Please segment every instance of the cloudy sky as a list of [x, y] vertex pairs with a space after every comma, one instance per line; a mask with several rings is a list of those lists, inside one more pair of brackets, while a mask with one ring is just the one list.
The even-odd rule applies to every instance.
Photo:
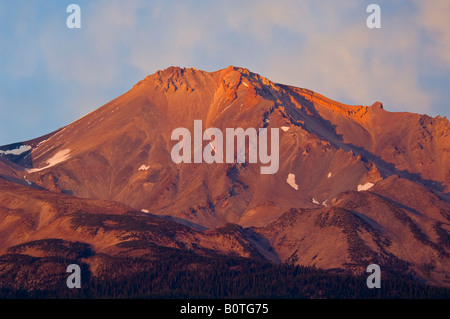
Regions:
[[[450, 116], [450, 0], [399, 0], [395, 1], [327, 0], [276, 0], [179, 1], [119, 0], [64, 1], [60, 0], [24, 0], [16, 1], [0, 0], [0, 145], [26, 140], [43, 135], [68, 124], [125, 92], [147, 75], [172, 65], [214, 71], [232, 65], [245, 67], [276, 82], [307, 88], [344, 103], [370, 105], [376, 101], [382, 101], [386, 110], [415, 112], [432, 116]], [[370, 29], [366, 27], [367, 5], [376, 2], [381, 8], [381, 29]], [[66, 7], [74, 2], [81, 7], [81, 29], [68, 29]]]

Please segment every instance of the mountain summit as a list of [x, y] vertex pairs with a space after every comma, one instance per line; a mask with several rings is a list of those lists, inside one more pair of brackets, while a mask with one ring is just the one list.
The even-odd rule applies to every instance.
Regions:
[[[80, 119], [41, 138], [0, 147], [0, 177], [15, 185], [18, 192], [39, 198], [39, 205], [46, 206], [44, 197], [52, 193], [48, 200], [51, 204], [58, 198], [68, 201], [96, 201], [87, 211], [93, 214], [96, 206], [112, 205], [115, 215], [131, 211], [148, 213], [186, 228], [175, 230], [182, 232], [184, 244], [196, 237], [205, 248], [216, 249], [210, 240], [218, 226], [237, 224], [232, 232], [243, 251], [275, 262], [284, 261], [327, 269], [343, 269], [359, 271], [371, 263], [377, 263], [395, 271], [409, 271], [421, 278], [439, 285], [449, 285], [450, 175], [450, 122], [445, 118], [432, 118], [426, 115], [387, 112], [380, 101], [370, 106], [355, 106], [339, 103], [310, 90], [275, 83], [244, 68], [231, 66], [215, 72], [173, 67], [157, 72], [134, 85], [131, 90]], [[176, 142], [170, 138], [174, 129], [181, 127], [193, 132], [195, 120], [201, 120], [205, 129], [215, 127], [225, 132], [226, 128], [279, 128], [279, 170], [274, 175], [262, 175], [256, 163], [173, 163], [170, 151]], [[18, 239], [9, 238], [1, 248], [25, 242], [29, 238], [51, 237], [83, 241], [81, 237], [55, 225], [49, 230], [44, 222], [32, 230], [15, 228]], [[12, 192], [0, 193], [0, 220], [6, 220], [13, 210], [27, 209], [14, 202]], [[97, 248], [112, 252], [106, 239], [97, 234], [90, 243], [101, 242]], [[55, 212], [61, 207], [50, 205]], [[108, 217], [111, 224], [118, 218]], [[186, 236], [186, 229], [195, 229]]]

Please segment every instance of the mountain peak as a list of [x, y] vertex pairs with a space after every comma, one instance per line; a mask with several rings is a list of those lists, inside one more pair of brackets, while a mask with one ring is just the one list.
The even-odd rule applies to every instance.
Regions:
[[374, 108], [384, 109], [383, 104], [381, 102], [377, 101], [374, 103], [373, 103], [371, 107]]
[[194, 68], [188, 68], [175, 66], [171, 66], [163, 70], [158, 70], [155, 74], [159, 76], [170, 77], [180, 77], [184, 75], [186, 73], [192, 73], [196, 71], [196, 69]]
[[[131, 239], [125, 244], [152, 250], [157, 245], [236, 253], [246, 256], [263, 254], [269, 260], [358, 271], [372, 262], [382, 265], [411, 265], [410, 269], [427, 280], [448, 285], [450, 263], [447, 231], [450, 227], [450, 205], [447, 199], [450, 188], [449, 134], [450, 126], [446, 119], [402, 112], [385, 112], [381, 101], [368, 106], [343, 104], [310, 90], [275, 83], [247, 69], [231, 65], [213, 73], [190, 68], [170, 67], [148, 76], [126, 93], [64, 128], [41, 138], [0, 148], [0, 218], [5, 235], [0, 237], [0, 248], [23, 243], [23, 239], [74, 238], [94, 243], [104, 251], [122, 253], [127, 246], [116, 245], [116, 237]], [[260, 174], [261, 163], [250, 160], [252, 154], [261, 153], [261, 146], [276, 153], [279, 166], [275, 175]], [[220, 147], [228, 157], [227, 131], [246, 130], [243, 149], [244, 163], [239, 163], [237, 146], [230, 151], [231, 161], [220, 159]], [[172, 158], [177, 142], [174, 133], [179, 127], [185, 132], [187, 161], [176, 163]], [[250, 142], [261, 128], [275, 129], [277, 138], [263, 144]], [[218, 146], [218, 162], [195, 161], [196, 154], [215, 151]], [[200, 229], [224, 226], [214, 230], [206, 231], [188, 230], [191, 224]], [[256, 252], [247, 241], [261, 247]], [[423, 260], [434, 262], [424, 266]]]
[[256, 73], [251, 72], [249, 69], [231, 65], [226, 68], [211, 72], [189, 68], [171, 66], [163, 70], [159, 70], [153, 74], [149, 75], [132, 87], [135, 88], [148, 88], [157, 89], [165, 93], [186, 92], [192, 92], [195, 90], [200, 90], [205, 87], [214, 82], [223, 86], [230, 96], [235, 96], [237, 88], [241, 85], [252, 88], [262, 95], [275, 91], [280, 91], [279, 86], [268, 79]]
[[235, 71], [245, 75], [249, 75], [252, 74], [249, 69], [242, 67], [230, 65], [226, 68], [218, 71], [219, 72], [231, 72]]
[[175, 66], [171, 66], [163, 70], [159, 70], [153, 74], [149, 75], [139, 82], [134, 85], [133, 88], [145, 87], [146, 86], [155, 87], [159, 87], [163, 89], [163, 91], [177, 91], [181, 87], [189, 91], [195, 90], [188, 84], [190, 79], [192, 80], [196, 74], [206, 74], [206, 71], [200, 71], [194, 68], [188, 68]]

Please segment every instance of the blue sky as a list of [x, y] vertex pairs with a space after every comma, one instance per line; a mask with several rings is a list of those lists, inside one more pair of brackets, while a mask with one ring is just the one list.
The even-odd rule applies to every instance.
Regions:
[[[368, 105], [380, 100], [388, 111], [406, 111], [436, 116], [450, 116], [450, 0], [422, 0], [375, 1], [345, 0], [309, 0], [199, 1], [97, 0], [88, 1], [34, 0], [9, 1], [0, 0], [0, 145], [22, 141], [43, 135], [68, 124], [125, 92], [147, 75], [172, 65], [213, 71], [232, 65], [245, 67], [276, 82], [307, 88], [344, 103]], [[371, 2], [381, 6], [381, 29], [368, 29], [366, 8]], [[74, 2], [81, 7], [81, 29], [68, 29], [66, 7]]]

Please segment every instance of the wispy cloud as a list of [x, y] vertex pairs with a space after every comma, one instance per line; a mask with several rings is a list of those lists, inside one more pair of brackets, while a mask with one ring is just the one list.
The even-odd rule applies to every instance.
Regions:
[[353, 104], [370, 104], [380, 99], [389, 110], [449, 115], [447, 106], [440, 103], [450, 97], [445, 83], [450, 82], [450, 2], [445, 0], [426, 1], [412, 0], [389, 1], [381, 0], [377, 2], [382, 7], [382, 29], [370, 30], [365, 26], [367, 1], [319, 1], [269, 0], [235, 1], [146, 1], [142, 0], [122, 1], [117, 0], [79, 1], [82, 11], [82, 30], [70, 30], [65, 27], [66, 12], [63, 2], [45, 2], [45, 11], [39, 2], [24, 0], [17, 4], [1, 5], [0, 58], [0, 111], [7, 124], [0, 129], [0, 145], [16, 137], [14, 127], [21, 126], [20, 121], [10, 125], [14, 108], [23, 108], [27, 100], [11, 93], [10, 86], [27, 85], [42, 115], [28, 125], [30, 138], [47, 127], [53, 129], [72, 121], [122, 93], [146, 75], [171, 65], [190, 66], [211, 71], [233, 64], [246, 67], [275, 81], [308, 88], [343, 102]]
[[433, 57], [439, 59], [439, 62], [445, 63], [446, 67], [450, 67], [450, 1], [445, 0], [425, 1], [420, 1], [416, 0], [415, 2], [418, 8], [418, 18], [417, 20], [421, 27], [425, 30], [428, 37], [430, 38], [431, 42], [427, 44], [426, 48]]

